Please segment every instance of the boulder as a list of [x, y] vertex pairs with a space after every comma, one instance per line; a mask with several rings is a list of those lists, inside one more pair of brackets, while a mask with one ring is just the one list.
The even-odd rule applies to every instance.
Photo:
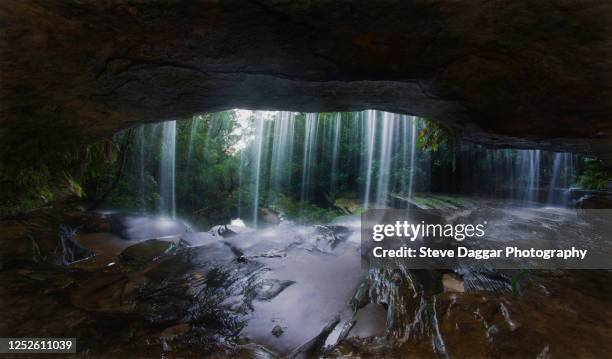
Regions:
[[139, 261], [143, 262], [152, 261], [176, 249], [177, 245], [172, 242], [155, 239], [151, 239], [136, 244], [125, 249], [120, 255], [121, 258], [126, 261]]

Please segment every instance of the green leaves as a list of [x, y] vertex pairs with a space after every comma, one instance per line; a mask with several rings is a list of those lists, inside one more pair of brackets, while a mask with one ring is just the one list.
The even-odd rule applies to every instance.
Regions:
[[438, 151], [441, 145], [451, 145], [454, 143], [456, 135], [454, 130], [449, 127], [443, 125], [428, 119], [422, 118], [421, 120], [426, 125], [418, 132], [417, 145], [419, 149], [428, 149], [434, 152]]
[[581, 176], [579, 177], [578, 182], [579, 186], [585, 189], [591, 189], [596, 190], [603, 189], [607, 187], [609, 181], [612, 181], [612, 174], [609, 169], [605, 167], [602, 161], [593, 159], [586, 159], [585, 162], [585, 169]]

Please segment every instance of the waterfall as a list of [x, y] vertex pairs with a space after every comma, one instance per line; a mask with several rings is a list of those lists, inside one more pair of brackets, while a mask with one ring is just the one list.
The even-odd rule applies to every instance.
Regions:
[[301, 196], [301, 203], [310, 198], [311, 184], [315, 161], [316, 161], [316, 154], [317, 132], [319, 115], [314, 113], [307, 113], [305, 119], [304, 143], [303, 156], [302, 183]]
[[559, 176], [562, 163], [563, 159], [563, 154], [559, 153], [555, 153], [553, 157], [554, 157], [553, 162], [553, 167], [549, 184], [549, 188], [547, 200], [547, 204], [552, 205], [555, 200], [555, 191], [558, 184]]
[[410, 127], [409, 126], [407, 116], [401, 116], [400, 129], [401, 137], [399, 138], [400, 142], [401, 150], [401, 155], [400, 162], [402, 171], [401, 177], [400, 184], [399, 188], [402, 195], [406, 195], [408, 187], [409, 176], [407, 171], [409, 162], [409, 155], [410, 157], [409, 149], [408, 132]]
[[523, 182], [522, 189], [522, 199], [529, 202], [537, 202], [540, 184], [540, 150], [519, 150], [519, 169], [516, 174], [518, 177], [519, 182]]
[[515, 177], [515, 173], [513, 161], [514, 155], [514, 151], [507, 149], [503, 151], [503, 156], [505, 159], [505, 170], [506, 178], [504, 192], [511, 203], [513, 202], [514, 198], [514, 188], [513, 181]]
[[540, 180], [540, 150], [529, 150], [529, 172], [528, 176], [529, 180], [528, 185], [528, 191], [527, 200], [531, 202], [537, 202], [539, 198]]
[[274, 130], [272, 142], [272, 153], [270, 173], [270, 188], [275, 200], [278, 193], [289, 186], [291, 182], [291, 166], [293, 155], [293, 146], [295, 130], [294, 125], [294, 120], [295, 114], [290, 112], [280, 111], [274, 123]]
[[371, 179], [376, 135], [376, 111], [372, 110], [366, 110], [363, 119], [364, 136], [365, 141], [364, 145], [366, 153], [366, 179], [364, 195], [364, 209], [369, 209], [370, 201], [371, 183]]
[[146, 211], [146, 205], [145, 172], [145, 135], [144, 133], [145, 127], [141, 125], [138, 129], [137, 136], [139, 148], [138, 150], [139, 176], [139, 207], [142, 212]]
[[[438, 155], [447, 156], [443, 160], [439, 157], [440, 165], [431, 166], [432, 150], [417, 150], [416, 146], [420, 126], [427, 124], [412, 116], [400, 115], [374, 110], [366, 110], [345, 115], [352, 120], [345, 124], [340, 113], [325, 114], [280, 112], [272, 114], [265, 112], [253, 112], [253, 140], [249, 142], [247, 156], [241, 152], [239, 181], [238, 210], [245, 217], [243, 206], [249, 201], [254, 225], [258, 222], [258, 209], [265, 204], [280, 205], [278, 199], [282, 195], [299, 203], [297, 208], [304, 217], [308, 202], [324, 204], [330, 199], [335, 201], [340, 179], [349, 201], [352, 194], [359, 194], [364, 209], [385, 207], [391, 194], [396, 193], [408, 199], [413, 198], [416, 190], [453, 193], [481, 194], [536, 203], [547, 197], [540, 189], [547, 188], [548, 200], [558, 202], [556, 189], [568, 183], [572, 155], [554, 155], [538, 150], [494, 149], [464, 142], [450, 146], [446, 143], [440, 144]], [[301, 182], [292, 187], [292, 169], [300, 169]], [[293, 152], [298, 139], [302, 153], [294, 159]], [[331, 197], [323, 199], [314, 196], [329, 191]]]
[[409, 174], [408, 197], [410, 199], [412, 199], [414, 191], [414, 171], [416, 167], [415, 163], [416, 145], [416, 139], [417, 135], [416, 131], [416, 118], [411, 116], [411, 133], [410, 138], [411, 144], [410, 157]]
[[243, 175], [245, 164], [245, 151], [240, 151], [240, 164], [238, 170], [239, 183], [238, 188], [238, 195], [237, 212], [237, 216], [238, 218], [242, 218], [242, 190], [244, 183], [244, 173]]
[[333, 140], [331, 169], [330, 186], [330, 191], [331, 197], [335, 199], [336, 193], [336, 186], [338, 171], [338, 161], [340, 141], [341, 129], [341, 115], [339, 112], [334, 118], [333, 130], [332, 134]]
[[[549, 205], [568, 205], [568, 190], [574, 178], [574, 156], [569, 153], [554, 153], [538, 150], [496, 149], [465, 142], [454, 143], [452, 148], [447, 141], [439, 143], [438, 152], [416, 148], [419, 129], [428, 123], [414, 117], [372, 110], [344, 114], [336, 113], [305, 113], [254, 111], [242, 111], [241, 133], [233, 132], [230, 136], [239, 136], [238, 144], [227, 149], [226, 156], [241, 156], [223, 170], [231, 171], [240, 161], [236, 198], [238, 215], [250, 219], [255, 227], [259, 224], [259, 207], [271, 205], [293, 216], [302, 213], [302, 219], [317, 217], [335, 209], [328, 202], [335, 202], [340, 188], [345, 195], [341, 200], [351, 206], [361, 204], [364, 209], [386, 207], [390, 196], [397, 194], [406, 199], [413, 199], [415, 191], [424, 191], [486, 195], [531, 203], [545, 202]], [[207, 115], [206, 127], [200, 117], [194, 117], [191, 123], [177, 128], [175, 121], [143, 126], [136, 132], [137, 146], [132, 160], [133, 170], [128, 177], [139, 191], [134, 191], [134, 200], [144, 212], [147, 205], [147, 175], [158, 169], [159, 197], [159, 214], [176, 217], [175, 181], [188, 178], [190, 165], [195, 166], [195, 145], [205, 131], [207, 136], [202, 150], [207, 151], [207, 146], [218, 145], [217, 133], [225, 133], [223, 114]], [[159, 143], [159, 167], [147, 160], [152, 145]], [[186, 175], [176, 179], [176, 160], [180, 169], [186, 169]], [[177, 160], [177, 137], [185, 140]], [[309, 204], [323, 206], [321, 212], [311, 211]], [[229, 188], [236, 188], [231, 177], [227, 177]]]
[[[371, 195], [375, 193], [374, 203], [376, 207], [385, 207], [391, 191], [399, 191], [411, 198], [414, 185], [414, 170], [416, 158], [416, 118], [411, 116], [402, 116], [392, 113], [367, 110], [364, 114], [362, 124], [362, 147], [365, 155], [364, 164], [365, 185], [363, 198], [363, 206], [365, 210], [371, 207]], [[400, 176], [391, 176], [396, 171], [402, 172]], [[375, 171], [376, 184], [372, 183]], [[399, 155], [396, 159], [394, 155], [398, 151]]]
[[389, 192], [389, 185], [391, 168], [393, 141], [393, 134], [395, 115], [390, 113], [384, 112], [382, 115], [382, 128], [379, 146], [380, 146], [378, 172], [377, 176], [378, 178], [376, 190], [376, 207], [385, 207]]
[[254, 153], [255, 157], [253, 162], [255, 167], [253, 172], [254, 178], [253, 203], [253, 213], [252, 217], [253, 221], [253, 226], [257, 229], [258, 221], [258, 212], [260, 197], [260, 183], [262, 171], [262, 167], [264, 152], [264, 144], [266, 132], [266, 122], [261, 112], [257, 111], [255, 113], [255, 151]]
[[191, 123], [189, 135], [188, 146], [187, 154], [186, 159], [186, 167], [188, 170], [190, 169], [192, 152], [193, 150], [193, 144], [195, 135], [199, 121], [201, 118], [200, 116], [196, 116], [192, 118]]
[[168, 121], [163, 123], [162, 132], [160, 174], [160, 193], [161, 203], [160, 207], [162, 215], [170, 216], [175, 219], [176, 215], [175, 186], [175, 167], [176, 135], [176, 121]]
[[571, 153], [555, 153], [553, 159], [553, 165], [549, 182], [547, 202], [548, 205], [558, 204], [561, 205], [568, 205], [569, 197], [568, 199], [569, 187], [573, 178], [573, 159]]

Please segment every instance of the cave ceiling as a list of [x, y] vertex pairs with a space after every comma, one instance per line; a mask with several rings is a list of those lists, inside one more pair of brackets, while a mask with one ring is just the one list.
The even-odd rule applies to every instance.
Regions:
[[427, 117], [454, 127], [465, 139], [489, 145], [578, 151], [609, 158], [612, 151], [612, 31], [612, 3], [608, 1], [543, 0], [539, 1], [389, 1], [285, 1], [263, 0], [241, 1], [152, 1], [124, 0], [90, 1], [26, 0], [0, 2], [0, 138], [3, 150], [23, 146], [94, 140], [136, 125], [233, 108], [303, 111], [346, 111], [372, 108]]

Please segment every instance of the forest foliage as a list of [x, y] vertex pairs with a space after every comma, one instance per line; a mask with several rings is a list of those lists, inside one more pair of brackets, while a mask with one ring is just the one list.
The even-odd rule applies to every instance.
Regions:
[[[51, 203], [72, 202], [91, 209], [117, 209], [136, 212], [158, 213], [160, 204], [161, 124], [151, 124], [129, 129], [87, 145], [66, 146], [53, 151], [36, 150], [20, 153], [2, 162], [0, 181], [2, 186], [0, 216], [12, 215]], [[222, 223], [239, 216], [247, 219], [254, 211], [253, 138], [255, 129], [253, 116], [239, 119], [236, 110], [198, 115], [177, 122], [176, 139], [176, 193], [177, 215], [202, 226]], [[341, 113], [337, 169], [333, 175], [331, 155], [317, 156], [311, 175], [313, 179], [304, 199], [302, 184], [305, 132], [305, 113], [297, 113], [293, 119], [295, 128], [291, 158], [279, 169], [273, 169], [266, 163], [260, 174], [259, 204], [282, 212], [288, 217], [299, 218], [306, 222], [323, 222], [343, 213], [344, 209], [350, 207], [354, 214], [360, 212], [355, 203], [360, 203], [366, 181], [364, 157], [366, 149], [364, 142], [359, 136], [360, 114]], [[390, 160], [394, 163], [389, 174], [390, 190], [405, 196], [407, 179], [413, 177], [415, 191], [431, 191], [445, 193], [475, 193], [499, 195], [500, 188], [511, 186], [524, 187], [527, 179], [513, 176], [512, 169], [499, 164], [518, 160], [516, 149], [503, 152], [489, 151], [483, 146], [460, 142], [454, 130], [427, 119], [417, 119], [417, 149], [414, 166], [401, 165], [405, 160], [398, 151], [392, 151]], [[600, 189], [609, 185], [610, 173], [601, 161], [584, 160], [584, 170], [577, 177], [569, 178], [567, 182], [589, 189]], [[319, 116], [319, 136], [326, 136], [329, 122], [339, 114], [322, 112]], [[371, 182], [376, 184], [378, 170], [381, 165], [378, 153], [373, 153]], [[275, 170], [283, 171], [280, 190], [271, 186], [271, 173]], [[314, 151], [320, 154], [330, 152], [330, 141], [319, 140]], [[266, 155], [270, 159], [273, 131], [268, 131], [264, 140]], [[543, 166], [541, 175], [544, 180], [551, 177], [550, 166]], [[551, 158], [545, 157], [543, 163], [550, 164]]]

